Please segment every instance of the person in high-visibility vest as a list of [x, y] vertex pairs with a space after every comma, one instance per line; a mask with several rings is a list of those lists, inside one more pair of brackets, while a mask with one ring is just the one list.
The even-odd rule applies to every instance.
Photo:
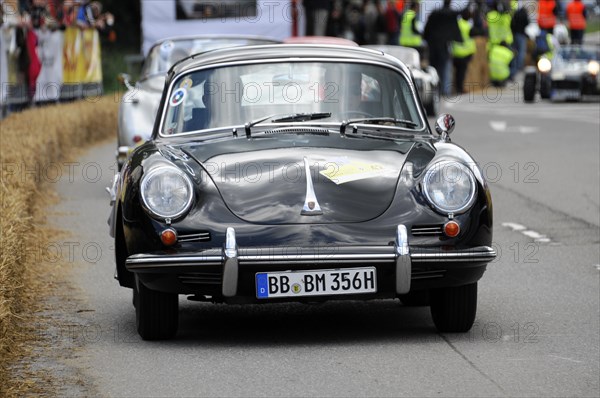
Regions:
[[535, 49], [536, 61], [543, 57], [550, 59], [552, 59], [554, 55], [555, 43], [554, 45], [553, 35], [543, 30], [542, 30], [536, 38], [535, 43]]
[[402, 46], [416, 48], [421, 48], [423, 44], [421, 33], [417, 28], [416, 24], [418, 20], [419, 5], [419, 1], [412, 1], [409, 6], [408, 10], [404, 12], [401, 21], [400, 35], [399, 44]]
[[490, 45], [499, 44], [504, 41], [509, 45], [511, 45], [513, 41], [513, 37], [511, 29], [511, 22], [512, 18], [507, 6], [503, 1], [496, 1], [492, 10], [487, 13], [486, 17], [488, 25], [488, 42]]
[[557, 5], [555, 0], [539, 0], [538, 7], [538, 24], [540, 29], [548, 32], [552, 35], [556, 22], [556, 16], [558, 12]]
[[503, 42], [499, 44], [492, 45], [489, 51], [489, 71], [491, 83], [495, 86], [503, 86], [510, 77], [510, 64], [514, 57], [512, 49], [508, 47], [507, 43]]
[[567, 19], [570, 32], [571, 44], [582, 44], [584, 32], [586, 28], [586, 21], [587, 15], [585, 6], [581, 0], [573, 0], [567, 5], [566, 12]]
[[456, 93], [460, 94], [464, 93], [464, 82], [469, 63], [473, 55], [476, 51], [476, 45], [475, 41], [471, 36], [471, 29], [472, 27], [469, 21], [471, 15], [468, 9], [465, 9], [462, 13], [458, 20], [458, 25], [463, 41], [461, 42], [452, 41], [452, 48], [453, 62], [455, 70], [455, 79]]

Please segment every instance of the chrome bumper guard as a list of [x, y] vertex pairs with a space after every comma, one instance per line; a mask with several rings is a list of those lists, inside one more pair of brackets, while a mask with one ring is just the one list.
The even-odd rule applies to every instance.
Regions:
[[276, 247], [238, 248], [234, 228], [227, 228], [225, 246], [221, 249], [208, 249], [198, 253], [178, 255], [135, 254], [126, 259], [126, 268], [132, 272], [152, 272], [153, 268], [164, 270], [171, 267], [211, 265], [223, 265], [222, 294], [226, 297], [236, 296], [237, 291], [239, 268], [248, 265], [263, 265], [308, 264], [330, 265], [354, 263], [361, 264], [395, 262], [396, 274], [396, 294], [404, 294], [410, 292], [412, 263], [451, 262], [489, 262], [495, 259], [497, 253], [491, 247], [485, 246], [464, 250], [442, 251], [438, 249], [421, 249], [411, 252], [408, 242], [407, 228], [403, 225], [398, 225], [394, 246], [356, 246], [340, 247], [336, 246], [312, 247]]

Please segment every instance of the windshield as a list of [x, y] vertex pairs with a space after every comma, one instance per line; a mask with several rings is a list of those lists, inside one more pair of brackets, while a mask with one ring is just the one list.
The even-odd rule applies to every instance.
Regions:
[[[264, 123], [290, 121], [296, 120], [310, 123], [312, 119], [318, 119], [318, 124], [339, 123], [345, 120], [388, 117], [412, 122], [411, 129], [420, 130], [425, 126], [419, 115], [415, 98], [405, 77], [398, 72], [385, 67], [356, 63], [297, 62], [281, 62], [231, 66], [193, 72], [179, 76], [174, 82], [169, 93], [162, 130], [162, 134], [177, 134], [206, 129], [240, 126], [265, 118]], [[298, 114], [321, 114], [315, 117], [297, 117]]]
[[276, 42], [270, 40], [255, 38], [247, 38], [224, 37], [220, 38], [205, 38], [168, 40], [152, 47], [147, 57], [144, 62], [141, 75], [142, 78], [152, 75], [166, 73], [174, 64], [182, 59], [191, 55], [221, 48], [257, 44], [266, 44]]
[[566, 61], [573, 60], [587, 60], [585, 61], [593, 60], [600, 61], [600, 51], [598, 48], [591, 46], [565, 46], [560, 49], [559, 52], [561, 58]]

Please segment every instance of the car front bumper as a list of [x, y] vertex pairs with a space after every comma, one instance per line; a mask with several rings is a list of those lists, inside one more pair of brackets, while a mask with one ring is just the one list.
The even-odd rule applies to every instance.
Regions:
[[[467, 278], [478, 279], [482, 274], [487, 264], [495, 259], [496, 251], [488, 245], [459, 250], [454, 249], [413, 247], [409, 246], [407, 228], [399, 224], [393, 244], [385, 246], [263, 247], [241, 248], [237, 246], [234, 228], [227, 228], [225, 247], [208, 249], [199, 252], [187, 253], [134, 254], [126, 259], [126, 270], [137, 274], [151, 289], [175, 291], [180, 293], [195, 292], [188, 286], [195, 283], [197, 288], [212, 284], [212, 294], [221, 295], [226, 298], [249, 294], [250, 274], [286, 270], [313, 270], [329, 268], [349, 268], [367, 265], [376, 265], [379, 273], [384, 273], [382, 289], [395, 294], [405, 294], [409, 292], [413, 281], [419, 284], [421, 280], [432, 279], [442, 279], [454, 271], [460, 273], [466, 269], [477, 269], [473, 275], [472, 271]], [[244, 291], [240, 290], [241, 285], [245, 286]]]
[[581, 75], [573, 75], [564, 77], [559, 79], [552, 75], [551, 86], [551, 100], [580, 100], [586, 95], [591, 95], [595, 96], [600, 95], [600, 79], [596, 76], [588, 74]]

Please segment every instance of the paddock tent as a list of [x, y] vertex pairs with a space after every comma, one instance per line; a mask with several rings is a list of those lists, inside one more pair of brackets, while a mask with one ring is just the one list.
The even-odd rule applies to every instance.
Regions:
[[147, 54], [152, 44], [158, 40], [168, 37], [203, 34], [234, 34], [257, 35], [281, 40], [292, 35], [293, 18], [292, 13], [294, 1], [290, 0], [216, 0], [212, 1], [194, 0], [142, 0], [142, 15], [143, 53]]

